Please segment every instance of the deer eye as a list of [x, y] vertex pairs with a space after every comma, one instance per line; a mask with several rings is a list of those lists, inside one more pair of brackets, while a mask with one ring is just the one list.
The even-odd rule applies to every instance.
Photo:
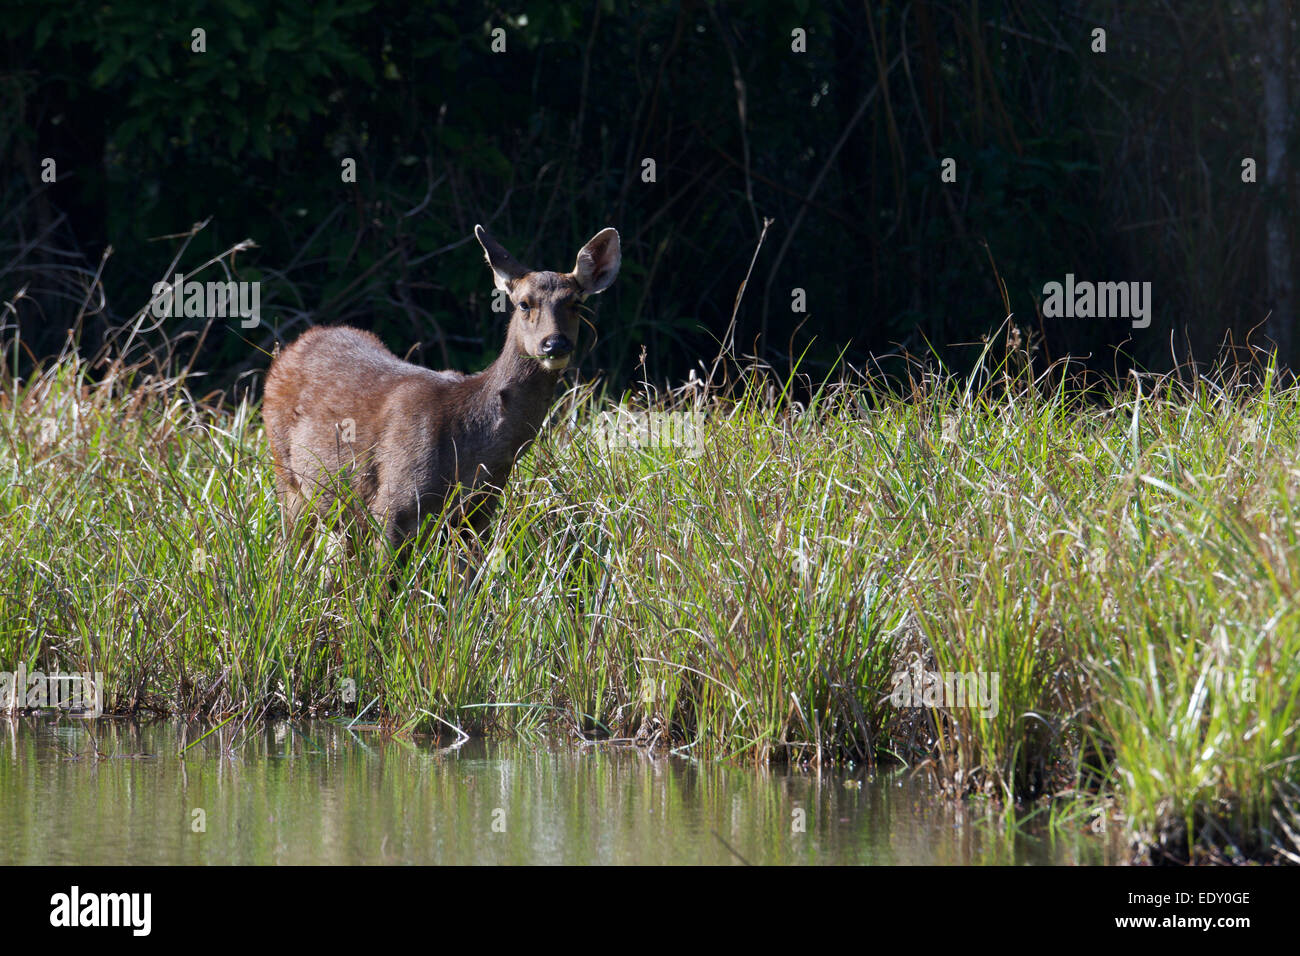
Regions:
[[521, 311], [525, 312], [529, 312], [531, 309], [531, 304], [525, 301], [518, 302], [518, 307]]

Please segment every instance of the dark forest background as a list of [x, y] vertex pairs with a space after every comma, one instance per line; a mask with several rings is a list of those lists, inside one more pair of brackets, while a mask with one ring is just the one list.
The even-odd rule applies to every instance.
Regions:
[[[716, 354], [767, 216], [772, 219], [737, 318], [737, 349], [784, 369], [794, 353], [812, 375], [902, 349], [963, 366], [1007, 316], [1040, 341], [1039, 362], [1074, 354], [1104, 373], [1215, 358], [1224, 342], [1277, 345], [1293, 361], [1295, 245], [1295, 6], [1288, 2], [830, 2], [394, 2], [379, 0], [4, 2], [0, 19], [0, 291], [5, 339], [22, 338], [10, 361], [28, 362], [75, 342], [90, 355], [132, 323], [179, 251], [184, 273], [250, 238], [257, 246], [224, 259], [234, 278], [262, 281], [262, 326], [179, 318], [145, 322], [134, 348], [170, 341], [217, 385], [257, 384], [271, 349], [312, 323], [346, 322], [377, 330], [394, 350], [436, 367], [480, 368], [501, 346], [504, 318], [490, 309], [491, 280], [471, 231], [479, 221], [533, 268], [570, 269], [578, 246], [606, 224], [620, 229], [625, 259], [619, 281], [596, 303], [599, 338], [582, 366], [586, 375], [679, 380]], [[1043, 319], [1039, 307], [1044, 282], [1078, 278], [1153, 283], [1153, 323], [1140, 331], [1122, 319]], [[956, 160], [956, 183], [941, 182], [941, 161]], [[357, 182], [342, 182], [341, 162], [356, 159]], [[205, 30], [206, 52], [192, 52], [192, 29]], [[804, 289], [807, 312], [792, 311], [792, 289]], [[57, 181], [42, 182], [44, 159], [56, 160]], [[1256, 160], [1257, 182], [1243, 182], [1244, 159]], [[494, 29], [504, 29], [506, 52], [492, 52]], [[806, 53], [792, 50], [795, 29], [806, 31]], [[1106, 53], [1094, 52], [1095, 28], [1105, 29]], [[655, 182], [643, 181], [644, 160], [654, 160]], [[224, 278], [216, 265], [196, 278]]]

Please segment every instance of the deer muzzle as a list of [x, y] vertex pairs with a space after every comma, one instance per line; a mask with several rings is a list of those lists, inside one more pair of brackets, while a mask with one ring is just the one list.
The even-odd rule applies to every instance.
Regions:
[[569, 363], [573, 349], [573, 344], [567, 336], [558, 333], [547, 336], [542, 343], [537, 358], [544, 368], [551, 371], [564, 369]]

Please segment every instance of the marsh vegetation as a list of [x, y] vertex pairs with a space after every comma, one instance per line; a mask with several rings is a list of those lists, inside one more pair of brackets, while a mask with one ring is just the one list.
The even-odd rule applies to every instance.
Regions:
[[[428, 548], [394, 569], [370, 551], [328, 568], [327, 552], [284, 545], [259, 410], [194, 393], [198, 382], [110, 364], [93, 369], [70, 353], [2, 386], [0, 421], [6, 453], [0, 507], [0, 660], [32, 669], [103, 672], [109, 711], [219, 720], [363, 715], [397, 735], [544, 733], [558, 738], [618, 740], [707, 760], [817, 766], [901, 763], [926, 769], [950, 795], [1011, 807], [1044, 806], [1056, 819], [1124, 826], [1140, 859], [1300, 860], [1296, 729], [1300, 718], [1300, 553], [1295, 516], [1300, 390], [1263, 368], [1255, 379], [1134, 377], [1112, 394], [1083, 394], [1064, 373], [1034, 377], [1013, 351], [965, 376], [922, 370], [886, 383], [848, 370], [826, 385], [741, 369], [726, 388], [640, 395], [653, 408], [699, 415], [698, 443], [609, 443], [592, 424], [614, 399], [576, 388], [554, 407], [551, 426], [518, 468], [480, 549]], [[998, 707], [898, 706], [890, 698], [902, 671], [998, 675]]]

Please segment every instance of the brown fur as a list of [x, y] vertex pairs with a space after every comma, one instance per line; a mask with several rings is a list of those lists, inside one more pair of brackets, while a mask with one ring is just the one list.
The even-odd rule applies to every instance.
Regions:
[[545, 368], [537, 356], [567, 344], [576, 348], [578, 325], [576, 302], [609, 286], [618, 272], [620, 253], [617, 232], [605, 229], [581, 250], [574, 273], [532, 272], [521, 266], [479, 227], [475, 228], [499, 287], [507, 292], [514, 307], [503, 351], [490, 367], [476, 374], [431, 370], [400, 360], [372, 333], [348, 327], [316, 327], [308, 330], [275, 360], [267, 376], [263, 407], [283, 516], [290, 527], [312, 499], [322, 515], [332, 506], [341, 481], [381, 525], [386, 541], [395, 547], [410, 540], [426, 517], [439, 515], [448, 505], [477, 531], [485, 526], [516, 459], [537, 434], [551, 402], [562, 370]]

